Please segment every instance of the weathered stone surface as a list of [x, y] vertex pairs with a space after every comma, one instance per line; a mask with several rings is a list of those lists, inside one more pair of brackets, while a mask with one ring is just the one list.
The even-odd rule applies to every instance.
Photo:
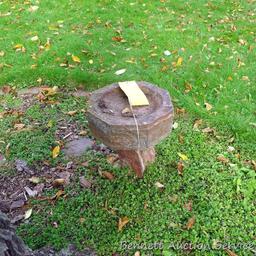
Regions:
[[15, 233], [15, 231], [6, 215], [1, 212], [0, 213], [0, 255], [3, 256], [28, 256], [32, 255], [31, 251], [27, 248], [23, 242]]
[[0, 212], [1, 210], [4, 214], [5, 213], [9, 212], [11, 204], [11, 202], [6, 200], [0, 200]]
[[136, 82], [140, 87], [148, 98], [150, 105], [141, 107], [134, 107], [133, 111], [137, 120], [138, 128], [135, 121], [133, 115], [123, 116], [122, 111], [127, 108], [129, 108], [129, 103], [127, 98], [116, 83], [93, 92], [90, 98], [89, 102], [88, 119], [90, 128], [94, 136], [99, 139], [113, 150], [142, 150], [152, 147], [168, 135], [171, 129], [174, 111], [169, 94], [167, 91], [146, 82]]
[[92, 140], [88, 138], [81, 138], [68, 142], [65, 146], [65, 147], [63, 151], [67, 157], [77, 157], [81, 156], [88, 150], [92, 148], [93, 144], [94, 144]]
[[92, 93], [89, 102], [88, 119], [90, 128], [94, 136], [100, 140], [110, 148], [117, 151], [121, 160], [130, 166], [136, 173], [138, 177], [142, 177], [147, 164], [154, 161], [155, 157], [155, 152], [153, 147], [170, 133], [172, 126], [174, 112], [172, 103], [168, 92], [160, 88], [146, 82], [136, 82], [147, 97], [150, 104], [146, 106], [135, 107], [131, 110], [126, 96], [119, 87], [117, 83], [107, 86]]
[[142, 178], [147, 165], [155, 161], [155, 151], [153, 147], [151, 148], [144, 150], [122, 150], [118, 151], [118, 153], [119, 157], [122, 162], [122, 165], [127, 165], [131, 167], [139, 178]]
[[28, 95], [33, 96], [33, 95], [37, 95], [41, 92], [43, 87], [33, 87], [29, 88], [25, 88], [17, 91], [18, 96]]

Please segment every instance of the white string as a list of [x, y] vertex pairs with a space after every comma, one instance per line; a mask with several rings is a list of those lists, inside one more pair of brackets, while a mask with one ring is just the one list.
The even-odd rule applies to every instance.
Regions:
[[138, 123], [131, 104], [129, 101], [130, 106], [133, 116], [136, 127], [137, 135], [137, 140], [138, 148], [138, 152], [140, 149], [140, 145], [141, 147], [140, 142], [140, 137]]

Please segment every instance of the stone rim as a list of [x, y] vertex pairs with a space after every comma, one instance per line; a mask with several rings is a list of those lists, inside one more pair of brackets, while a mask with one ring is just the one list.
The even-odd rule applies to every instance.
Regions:
[[[167, 118], [171, 115], [173, 116], [174, 112], [173, 107], [169, 93], [165, 90], [151, 84], [147, 82], [142, 81], [138, 81], [137, 83], [141, 88], [145, 87], [157, 94], [161, 97], [162, 102], [159, 108], [154, 112], [147, 115], [138, 117], [137, 120], [140, 129], [149, 128], [154, 125], [154, 123], [159, 121], [159, 120]], [[116, 127], [122, 126], [124, 124], [131, 129], [137, 129], [133, 118], [126, 119], [124, 123], [120, 124], [119, 120], [113, 116], [102, 113], [99, 113], [97, 106], [99, 101], [104, 93], [109, 93], [112, 89], [120, 88], [117, 82], [97, 90], [93, 92], [89, 99], [89, 104], [88, 115], [91, 115], [95, 117], [109, 125]]]

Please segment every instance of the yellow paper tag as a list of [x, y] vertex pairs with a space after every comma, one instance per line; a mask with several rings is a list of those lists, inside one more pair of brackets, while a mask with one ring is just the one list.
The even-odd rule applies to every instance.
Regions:
[[127, 81], [125, 82], [119, 82], [119, 85], [122, 90], [126, 95], [128, 98], [129, 102], [131, 106], [142, 106], [149, 105], [149, 102], [146, 96], [135, 81]]

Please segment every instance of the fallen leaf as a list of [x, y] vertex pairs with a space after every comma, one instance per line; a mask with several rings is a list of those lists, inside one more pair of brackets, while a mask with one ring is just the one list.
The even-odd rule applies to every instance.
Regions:
[[188, 229], [189, 230], [190, 228], [191, 230], [194, 225], [196, 220], [194, 215], [193, 217], [191, 217], [188, 221], [186, 225], [186, 229]]
[[209, 111], [214, 107], [212, 105], [206, 102], [204, 104], [207, 111]]
[[168, 50], [165, 50], [164, 53], [165, 56], [170, 56], [171, 54], [172, 53]]
[[79, 133], [80, 136], [85, 136], [89, 133], [85, 130], [81, 130]]
[[72, 55], [72, 60], [77, 63], [81, 63], [81, 61], [79, 57], [74, 55]]
[[45, 50], [48, 51], [49, 50], [51, 46], [50, 42], [50, 38], [47, 38], [47, 41], [44, 46]]
[[26, 220], [30, 218], [32, 214], [32, 210], [33, 212], [32, 208], [30, 209], [29, 209], [25, 212], [24, 216], [24, 220]]
[[68, 115], [73, 116], [77, 113], [77, 110], [73, 110], [75, 111], [71, 111], [67, 112]]
[[192, 206], [193, 204], [191, 199], [189, 202], [184, 204], [184, 208], [188, 210], [188, 211], [192, 211]]
[[190, 83], [186, 82], [185, 83], [184, 87], [185, 85], [185, 91], [183, 92], [188, 93], [192, 90], [192, 85]]
[[28, 10], [28, 11], [33, 12], [37, 11], [39, 8], [38, 6], [30, 6]]
[[118, 225], [118, 231], [121, 231], [123, 228], [129, 221], [128, 217], [121, 217], [123, 218], [119, 218]]
[[183, 161], [187, 161], [188, 159], [188, 158], [185, 154], [179, 153], [177, 153], [179, 156]]
[[21, 199], [21, 200], [16, 201], [12, 202], [11, 206], [10, 207], [11, 211], [12, 210], [23, 207], [25, 203], [24, 200]]
[[21, 44], [17, 44], [13, 47], [15, 50], [23, 47], [23, 45]]
[[246, 45], [248, 43], [243, 39], [239, 39], [239, 44], [242, 45]]
[[19, 124], [15, 124], [14, 127], [15, 129], [20, 130], [24, 128], [25, 126], [25, 124], [21, 123], [17, 123]]
[[103, 171], [102, 174], [102, 176], [108, 179], [109, 180], [114, 180], [114, 175], [111, 173], [107, 171]]
[[21, 44], [16, 44], [13, 48], [17, 51], [15, 52], [22, 51], [20, 52], [25, 52], [26, 51], [25, 47]]
[[81, 187], [86, 188], [91, 188], [92, 184], [89, 180], [85, 179], [84, 175], [83, 177], [82, 175], [79, 179]]
[[131, 112], [130, 108], [127, 107], [123, 109], [121, 113], [123, 114], [127, 114], [131, 113]]
[[39, 177], [31, 176], [33, 177], [29, 178], [29, 181], [34, 184], [36, 184], [40, 183], [40, 178]]
[[238, 256], [238, 255], [229, 249], [225, 248], [224, 250], [227, 252], [228, 256]]
[[196, 119], [193, 125], [194, 130], [195, 129], [196, 129], [200, 128], [198, 127], [202, 125], [203, 121], [202, 119]]
[[34, 42], [34, 41], [38, 41], [39, 39], [39, 37], [38, 36], [34, 36], [29, 39]]
[[65, 179], [61, 178], [57, 179], [56, 179], [52, 182], [52, 186], [56, 188], [57, 187], [63, 186], [65, 183]]
[[10, 86], [6, 85], [1, 88], [3, 89], [1, 89], [4, 94], [9, 94], [12, 90], [12, 88]]
[[217, 157], [217, 159], [220, 163], [221, 162], [225, 164], [229, 163], [229, 159], [225, 158], [225, 157], [221, 155]]
[[177, 165], [178, 174], [181, 176], [183, 175], [184, 165], [182, 161], [179, 161]]
[[201, 132], [206, 133], [214, 133], [215, 131], [213, 128], [207, 127], [201, 130], [203, 131]]
[[24, 186], [24, 189], [28, 195], [29, 197], [33, 197], [37, 196], [38, 192], [33, 190], [26, 186], [25, 188]]
[[120, 69], [122, 70], [117, 70], [115, 73], [115, 75], [121, 75], [125, 73], [126, 71], [126, 69]]
[[60, 152], [60, 146], [58, 145], [54, 147], [52, 151], [52, 156], [53, 158], [57, 158]]
[[242, 76], [242, 80], [245, 81], [250, 81], [249, 77], [247, 76]]
[[116, 162], [119, 158], [117, 154], [110, 154], [108, 155], [107, 156], [107, 162], [110, 164], [114, 164], [114, 162]]
[[228, 152], [232, 152], [236, 150], [235, 149], [233, 146], [228, 146], [227, 150]]
[[52, 96], [57, 94], [58, 90], [58, 87], [57, 86], [53, 86], [53, 87], [42, 88], [43, 95], [46, 97]]
[[176, 108], [176, 112], [178, 115], [185, 114], [186, 113], [186, 109], [184, 108]]
[[54, 196], [49, 199], [54, 200], [58, 200], [59, 198], [60, 197], [66, 193], [62, 190], [59, 190]]
[[182, 65], [183, 59], [182, 57], [179, 57], [176, 63], [176, 67], [178, 67]]
[[164, 188], [164, 185], [159, 182], [156, 182], [155, 185], [157, 188]]

